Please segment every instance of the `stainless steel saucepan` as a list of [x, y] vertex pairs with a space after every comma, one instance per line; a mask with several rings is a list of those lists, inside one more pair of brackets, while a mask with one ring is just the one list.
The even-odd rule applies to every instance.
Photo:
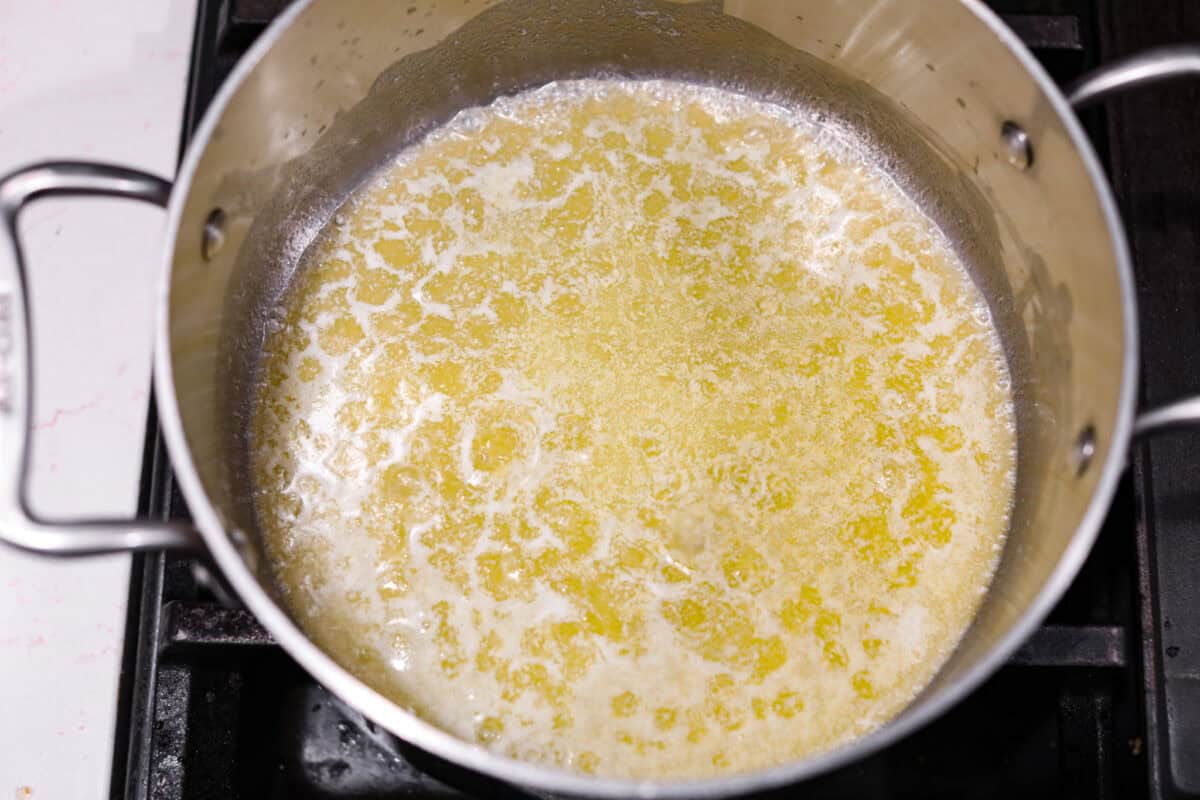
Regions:
[[[267, 29], [224, 85], [188, 150], [173, 187], [152, 175], [100, 164], [56, 163], [31, 166], [0, 181], [0, 211], [16, 246], [16, 216], [28, 203], [50, 194], [129, 197], [168, 207], [168, 232], [159, 299], [154, 383], [159, 419], [194, 523], [40, 520], [30, 511], [25, 494], [32, 383], [25, 274], [19, 257], [0, 283], [0, 538], [27, 550], [62, 555], [183, 547], [206, 549], [230, 585], [283, 647], [333, 693], [400, 738], [451, 763], [524, 787], [588, 796], [716, 797], [803, 780], [879, 749], [941, 714], [995, 671], [1044, 618], [1083, 563], [1115, 489], [1132, 435], [1200, 419], [1200, 401], [1184, 402], [1134, 419], [1138, 337], [1129, 255], [1116, 208], [1094, 153], [1071, 109], [1129, 86], [1200, 71], [1200, 49], [1162, 50], [1101, 71], [1064, 96], [1015, 36], [977, 0], [711, 0], [689, 4], [664, 0], [301, 0]], [[439, 730], [366, 687], [308, 639], [277, 601], [264, 565], [249, 489], [246, 421], [267, 318], [308, 245], [347, 195], [402, 148], [461, 109], [550, 80], [599, 74], [674, 78], [732, 87], [808, 108], [833, 123], [854, 126], [904, 187], [951, 238], [992, 307], [1014, 375], [1019, 449], [1015, 511], [1002, 559], [979, 613], [952, 657], [904, 713], [876, 732], [831, 752], [758, 772], [694, 782], [638, 782], [588, 777], [504, 758]]]

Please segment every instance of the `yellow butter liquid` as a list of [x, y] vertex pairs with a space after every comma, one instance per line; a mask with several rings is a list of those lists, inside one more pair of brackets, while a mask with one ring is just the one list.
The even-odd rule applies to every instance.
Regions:
[[303, 627], [342, 664], [383, 693], [446, 730], [511, 756], [606, 776], [694, 778], [767, 766], [821, 751], [869, 731], [900, 711], [947, 657], [977, 608], [1003, 540], [1013, 488], [1014, 430], [1007, 373], [981, 298], [937, 230], [883, 173], [802, 115], [720, 90], [673, 83], [592, 80], [557, 84], [463, 114], [410, 150], [345, 208], [307, 261], [269, 339], [253, 433], [260, 520], [284, 599]]

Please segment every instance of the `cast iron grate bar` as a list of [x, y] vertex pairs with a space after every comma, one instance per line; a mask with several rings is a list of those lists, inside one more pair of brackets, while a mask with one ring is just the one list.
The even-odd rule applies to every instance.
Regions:
[[265, 27], [290, 5], [293, 0], [233, 0], [229, 14], [229, 18], [232, 25], [242, 25], [260, 27]]
[[273, 648], [278, 647], [270, 633], [265, 630], [251, 612], [242, 608], [227, 608], [210, 604], [175, 601], [164, 605], [165, 623], [162, 636], [163, 654], [182, 655], [197, 647], [211, 650], [235, 648]]
[[[1003, 14], [1001, 19], [1033, 50], [1063, 50], [1082, 51], [1084, 47], [1078, 17], [1071, 14]], [[229, 15], [230, 27], [242, 27], [246, 29], [260, 30], [267, 25], [290, 4], [293, 0], [234, 0]]]
[[1011, 30], [1032, 50], [1062, 50], [1083, 51], [1083, 46], [1079, 18], [1073, 15], [1030, 15], [1008, 14], [1001, 17]]
[[[210, 604], [177, 601], [166, 604], [162, 643], [164, 655], [186, 655], [197, 650], [240, 649], [246, 650], [277, 647], [275, 641], [247, 609], [227, 608]], [[1090, 625], [1047, 625], [1042, 627], [1014, 654], [1009, 663], [1015, 666], [1055, 667], [1123, 668], [1127, 663], [1127, 643], [1125, 630], [1118, 626]]]
[[1045, 625], [1037, 630], [1011, 658], [1008, 664], [1023, 666], [1113, 668], [1123, 668], [1128, 664], [1126, 630], [1119, 626], [1093, 625]]

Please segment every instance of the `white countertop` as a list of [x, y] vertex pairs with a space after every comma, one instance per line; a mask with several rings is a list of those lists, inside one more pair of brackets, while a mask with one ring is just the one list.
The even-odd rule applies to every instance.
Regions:
[[[36, 342], [37, 402], [34, 412], [32, 503], [44, 516], [131, 515], [136, 506], [150, 375], [152, 304], [160, 268], [164, 214], [152, 207], [120, 200], [41, 201], [26, 213], [21, 225], [29, 268]], [[175, 171], [196, 0], [0, 0], [0, 175], [31, 161], [56, 158], [101, 160], [146, 169], [170, 179]], [[0, 548], [0, 798], [86, 800], [109, 797], [117, 686], [129, 585], [129, 557], [118, 556], [59, 562]], [[7, 270], [8, 247], [0, 242], [0, 265]]]

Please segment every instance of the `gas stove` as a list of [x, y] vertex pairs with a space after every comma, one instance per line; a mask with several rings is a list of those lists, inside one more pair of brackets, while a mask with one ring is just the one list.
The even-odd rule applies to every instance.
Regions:
[[[1194, 481], [1200, 434], [1173, 434], [1136, 447], [1095, 549], [1064, 599], [1024, 647], [986, 684], [937, 722], [872, 757], [792, 791], [810, 798], [980, 798], [1013, 797], [1200, 799], [1200, 482]], [[404, 746], [328, 694], [279, 649], [251, 615], [223, 594], [200, 564], [184, 556], [151, 554], [135, 558], [113, 766], [112, 796], [135, 800], [414, 798], [525, 796]], [[1142, 321], [1143, 401], [1156, 404], [1200, 390], [1200, 144], [1199, 82], [1153, 90], [1087, 113], [1083, 120], [1107, 166], [1129, 229]], [[991, 0], [991, 4], [1062, 84], [1096, 65], [1152, 45], [1200, 39], [1200, 8], [1185, 0], [1077, 0]], [[200, 0], [183, 128], [185, 146], [223, 79], [287, 0]], [[143, 468], [141, 513], [155, 519], [186, 517], [188, 512], [173, 480], [152, 407]]]

